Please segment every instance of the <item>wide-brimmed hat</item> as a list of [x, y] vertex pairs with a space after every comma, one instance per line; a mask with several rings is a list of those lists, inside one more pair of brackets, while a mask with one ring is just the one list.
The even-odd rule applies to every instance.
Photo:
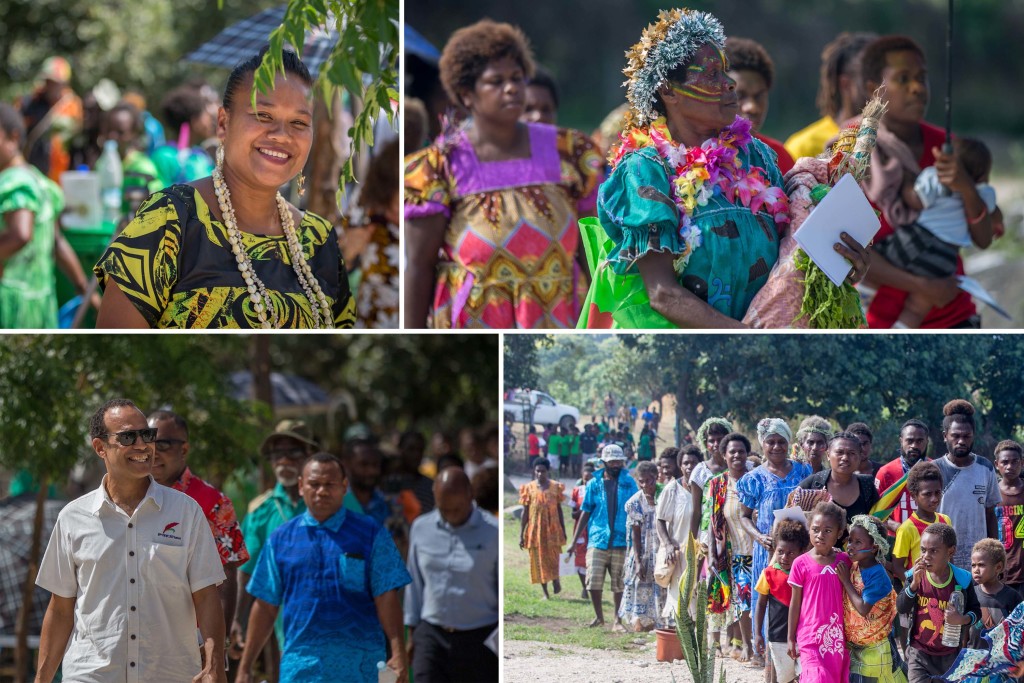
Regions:
[[625, 462], [627, 459], [621, 447], [614, 444], [606, 445], [602, 450], [602, 460], [606, 463], [615, 460], [619, 460]]
[[319, 446], [307, 424], [301, 420], [291, 419], [286, 419], [279, 422], [275, 427], [274, 431], [263, 440], [259, 449], [261, 454], [266, 454], [267, 447], [270, 441], [277, 437], [288, 437], [315, 448]]

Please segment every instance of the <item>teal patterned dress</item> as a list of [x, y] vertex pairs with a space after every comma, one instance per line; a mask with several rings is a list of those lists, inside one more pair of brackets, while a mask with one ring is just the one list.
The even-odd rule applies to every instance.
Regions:
[[55, 288], [55, 271], [54, 250], [56, 223], [64, 205], [63, 195], [59, 187], [32, 166], [27, 164], [6, 169], [0, 173], [0, 217], [19, 210], [28, 210], [34, 215], [32, 239], [3, 264], [3, 271], [0, 277], [0, 328], [47, 329], [57, 328], [57, 300]]
[[[706, 205], [697, 207], [692, 218], [700, 233], [700, 246], [694, 250], [685, 266], [675, 273], [680, 284], [716, 310], [736, 320], [742, 319], [752, 299], [766, 282], [770, 271], [778, 259], [779, 239], [774, 218], [765, 208], [755, 213], [717, 190]], [[629, 298], [646, 304], [646, 297], [621, 286], [626, 279], [632, 280], [632, 289], [642, 285], [636, 261], [652, 249], [682, 255], [686, 248], [679, 234], [680, 213], [673, 200], [668, 165], [653, 147], [644, 147], [624, 157], [600, 189], [597, 203], [599, 224], [609, 241], [606, 265], [611, 272], [603, 274], [617, 291], [614, 297], [629, 306]], [[782, 187], [782, 176], [777, 166], [775, 152], [754, 138], [745, 150], [739, 149], [738, 158], [745, 168], [761, 167], [772, 186]], [[648, 312], [616, 319], [612, 326], [644, 325], [650, 317], [650, 327], [672, 326], [648, 307]], [[608, 298], [599, 291], [591, 291], [593, 305], [607, 311]], [[595, 288], [602, 280], [602, 273], [596, 273]], [[581, 225], [586, 235], [589, 226]]]

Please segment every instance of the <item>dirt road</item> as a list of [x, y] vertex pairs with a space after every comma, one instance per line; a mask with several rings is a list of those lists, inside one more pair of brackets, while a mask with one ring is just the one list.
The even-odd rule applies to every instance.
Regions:
[[[502, 680], [507, 683], [535, 683], [542, 680], [564, 683], [591, 682], [614, 683], [690, 683], [692, 679], [687, 665], [680, 661], [669, 664], [657, 661], [654, 635], [637, 635], [638, 650], [628, 652], [598, 650], [567, 645], [555, 645], [534, 641], [505, 640], [503, 645]], [[763, 683], [762, 670], [730, 660], [717, 660], [724, 663], [728, 683]]]

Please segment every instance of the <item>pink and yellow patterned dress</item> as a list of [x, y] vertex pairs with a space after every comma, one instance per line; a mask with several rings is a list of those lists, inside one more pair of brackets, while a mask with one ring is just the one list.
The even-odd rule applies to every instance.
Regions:
[[575, 258], [580, 238], [577, 219], [594, 213], [597, 189], [603, 178], [603, 160], [592, 141], [578, 131], [528, 123], [531, 157], [493, 162], [480, 162], [463, 128], [405, 159], [405, 213], [406, 221], [441, 214], [449, 218], [428, 326], [435, 328], [574, 328], [587, 287], [586, 278]]

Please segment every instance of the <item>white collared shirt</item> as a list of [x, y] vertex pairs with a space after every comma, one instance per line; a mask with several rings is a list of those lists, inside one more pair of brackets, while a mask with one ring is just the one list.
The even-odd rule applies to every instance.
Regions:
[[44, 555], [36, 581], [39, 586], [61, 597], [75, 598], [74, 626], [63, 661], [63, 680], [72, 683], [137, 683], [189, 681], [201, 668], [196, 632], [197, 619], [191, 594], [226, 579], [208, 523], [199, 505], [187, 495], [163, 486], [150, 479], [149, 491], [131, 516], [111, 501], [102, 481], [99, 488], [68, 504], [60, 513]]

